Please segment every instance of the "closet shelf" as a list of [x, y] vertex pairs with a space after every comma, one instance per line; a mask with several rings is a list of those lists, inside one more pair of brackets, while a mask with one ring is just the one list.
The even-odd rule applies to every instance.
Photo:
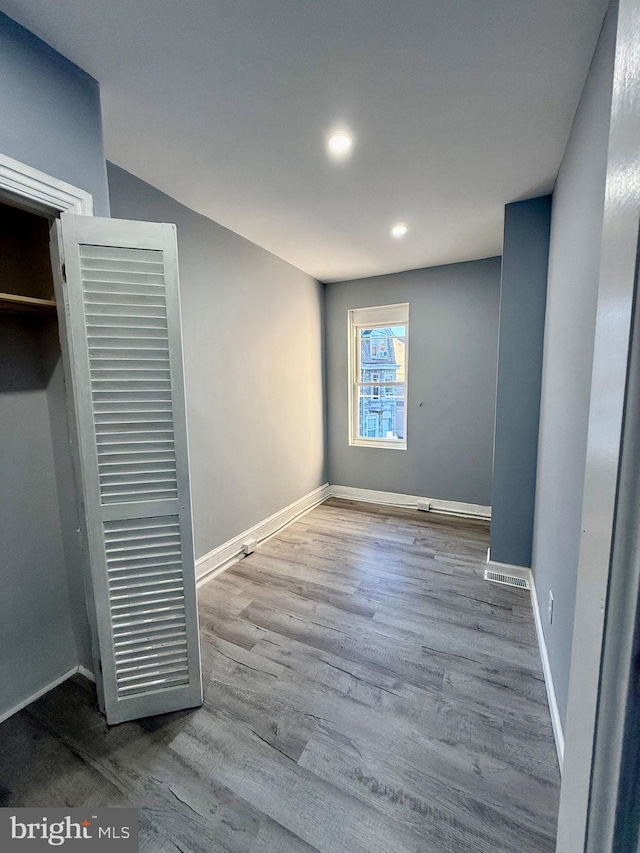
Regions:
[[55, 309], [57, 303], [52, 299], [44, 299], [9, 293], [0, 292], [0, 310], [44, 310]]

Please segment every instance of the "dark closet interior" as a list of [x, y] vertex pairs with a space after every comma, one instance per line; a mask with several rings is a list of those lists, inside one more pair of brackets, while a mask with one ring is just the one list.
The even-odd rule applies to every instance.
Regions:
[[79, 646], [88, 645], [81, 566], [81, 554], [60, 343], [49, 247], [49, 219], [12, 206], [0, 204], [0, 492], [0, 688], [3, 708], [12, 707], [25, 696], [39, 692], [77, 666]]

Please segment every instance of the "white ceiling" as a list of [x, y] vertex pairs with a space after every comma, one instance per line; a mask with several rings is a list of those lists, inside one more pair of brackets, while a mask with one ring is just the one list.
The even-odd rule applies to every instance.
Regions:
[[[608, 0], [55, 0], [0, 0], [1, 8], [101, 82], [106, 157], [193, 208], [324, 281], [358, 277], [500, 254], [504, 203], [551, 190]], [[329, 162], [324, 149], [325, 134], [337, 125], [351, 129], [355, 142], [353, 156], [345, 163]], [[389, 226], [400, 219], [410, 224], [409, 235], [399, 242], [389, 237]]]

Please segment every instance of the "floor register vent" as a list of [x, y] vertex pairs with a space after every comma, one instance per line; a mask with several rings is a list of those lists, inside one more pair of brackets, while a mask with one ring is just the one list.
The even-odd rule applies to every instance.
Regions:
[[525, 589], [530, 589], [529, 581], [523, 578], [503, 573], [493, 571], [487, 569], [484, 573], [485, 580], [504, 585]]

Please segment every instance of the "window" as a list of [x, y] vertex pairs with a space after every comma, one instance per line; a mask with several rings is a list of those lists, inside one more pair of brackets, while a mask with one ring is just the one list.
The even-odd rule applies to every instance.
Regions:
[[351, 445], [398, 449], [407, 449], [406, 422], [407, 366], [409, 303], [350, 310], [348, 314], [349, 320], [349, 441]]
[[387, 354], [387, 342], [386, 338], [382, 337], [384, 330], [380, 330], [370, 337], [370, 354], [372, 358], [385, 358]]
[[366, 421], [366, 433], [368, 438], [374, 438], [378, 437], [378, 418], [374, 415], [368, 415]]
[[[379, 399], [380, 395], [380, 386], [372, 386], [372, 394], [371, 396], [373, 400]], [[380, 378], [380, 373], [372, 373], [371, 377], [371, 381], [375, 382], [379, 382]]]

